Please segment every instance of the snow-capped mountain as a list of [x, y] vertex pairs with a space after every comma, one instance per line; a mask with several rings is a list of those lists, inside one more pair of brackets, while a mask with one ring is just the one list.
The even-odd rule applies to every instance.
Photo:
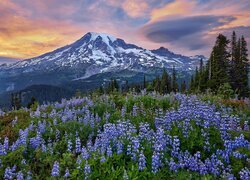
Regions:
[[[161, 68], [163, 67], [170, 68], [174, 67], [182, 71], [189, 71], [194, 69], [198, 64], [200, 58], [206, 59], [202, 56], [198, 56], [190, 57], [176, 54], [163, 47], [155, 50], [150, 50], [144, 49], [135, 45], [126, 43], [124, 40], [105, 34], [90, 32], [83, 36], [83, 37], [72, 44], [63, 47], [56, 50], [31, 59], [24, 60], [11, 64], [0, 67], [0, 82], [4, 85], [0, 88], [0, 92], [23, 88], [28, 85], [43, 83], [54, 84], [59, 84], [63, 82], [73, 81], [85, 79], [98, 74], [112, 72], [118, 72], [124, 70], [135, 72], [146, 72], [150, 69], [155, 68]], [[24, 82], [19, 82], [22, 78]]]

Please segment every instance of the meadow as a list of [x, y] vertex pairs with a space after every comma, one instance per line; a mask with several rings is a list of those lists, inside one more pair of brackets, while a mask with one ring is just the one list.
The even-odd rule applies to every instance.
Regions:
[[83, 97], [76, 97], [68, 100], [64, 99], [60, 102], [39, 105], [35, 103], [30, 109], [24, 108], [7, 112], [0, 111], [0, 179], [133, 179], [245, 179], [250, 179], [250, 103], [242, 101], [223, 100], [218, 97], [202, 95], [187, 95], [178, 93], [165, 95], [143, 92], [139, 94], [131, 93], [124, 95], [117, 93], [106, 95], [95, 95]]

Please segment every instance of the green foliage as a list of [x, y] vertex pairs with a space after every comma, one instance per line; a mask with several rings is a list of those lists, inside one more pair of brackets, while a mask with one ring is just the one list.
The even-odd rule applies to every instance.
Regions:
[[[209, 59], [204, 69], [203, 65], [203, 61], [201, 59], [199, 71], [196, 68], [195, 76], [191, 78], [190, 87], [189, 91], [195, 93], [200, 92], [204, 92], [208, 89], [211, 89], [214, 93], [218, 93], [220, 96], [223, 95], [224, 98], [228, 98], [232, 95], [231, 90], [224, 95], [222, 91], [226, 88], [224, 84], [230, 84], [231, 88], [233, 91], [232, 93], [237, 93], [241, 97], [248, 97], [249, 95], [248, 79], [249, 65], [247, 49], [247, 44], [243, 36], [237, 41], [236, 33], [233, 31], [231, 42], [228, 40], [226, 36], [219, 34], [217, 38]], [[229, 48], [229, 43], [231, 44]]]
[[[161, 109], [165, 112], [171, 109], [175, 109], [179, 106], [179, 102], [174, 98], [173, 94], [162, 96], [149, 94], [141, 95], [136, 95], [130, 94], [124, 95], [117, 92], [113, 92], [109, 95], [93, 96], [94, 105], [89, 110], [101, 118], [100, 126], [91, 127], [77, 121], [69, 121], [65, 123], [60, 123], [56, 126], [48, 127], [43, 135], [43, 139], [47, 141], [50, 139], [55, 140], [57, 129], [61, 135], [61, 139], [53, 145], [54, 153], [52, 154], [43, 152], [39, 149], [35, 151], [29, 149], [25, 152], [23, 147], [3, 157], [2, 160], [4, 166], [12, 166], [15, 164], [23, 169], [32, 171], [35, 179], [57, 179], [46, 177], [51, 174], [51, 170], [55, 161], [60, 161], [60, 172], [62, 176], [65, 172], [66, 168], [70, 168], [71, 179], [84, 179], [84, 161], [79, 165], [80, 169], [76, 166], [77, 155], [67, 152], [67, 141], [65, 134], [66, 132], [69, 139], [75, 139], [73, 132], [78, 132], [82, 145], [86, 146], [86, 144], [89, 139], [90, 135], [95, 137], [98, 131], [106, 121], [105, 114], [110, 112], [109, 122], [114, 123], [122, 119], [121, 110], [126, 107], [125, 119], [129, 119], [138, 129], [140, 122], [148, 122], [151, 128], [155, 128], [154, 120], [157, 115], [157, 110]], [[92, 172], [89, 179], [125, 179], [122, 177], [126, 176], [130, 179], [190, 179], [205, 179], [207, 180], [219, 178], [209, 175], [202, 176], [197, 173], [180, 170], [177, 173], [171, 172], [167, 166], [155, 174], [151, 173], [151, 160], [147, 158], [146, 168], [144, 171], [138, 171], [138, 164], [132, 160], [123, 152], [122, 154], [113, 156], [101, 164], [99, 156], [88, 161]], [[207, 129], [210, 135], [209, 142], [215, 145], [210, 147], [210, 151], [204, 150], [205, 141], [202, 135], [201, 126], [192, 121], [188, 131], [188, 137], [185, 137], [181, 128], [174, 124], [167, 134], [179, 136], [181, 144], [181, 150], [187, 150], [192, 154], [201, 151], [201, 159], [204, 160], [214, 151], [223, 147], [223, 142], [218, 129], [214, 127]], [[22, 110], [8, 112], [0, 121], [0, 133], [1, 137], [8, 136], [11, 141], [15, 139], [19, 129], [25, 129], [32, 121], [35, 126], [39, 121], [44, 120], [49, 123], [52, 123], [54, 119], [46, 117], [44, 118], [34, 118], [30, 117], [29, 113]], [[232, 173], [237, 174], [247, 163], [245, 159], [239, 160], [231, 157], [232, 165]], [[204, 100], [217, 104], [218, 108], [221, 108], [222, 97], [209, 94], [199, 97]], [[242, 109], [236, 108], [232, 112], [240, 117], [244, 121], [248, 119], [246, 112], [249, 112], [249, 108]], [[144, 145], [144, 153], [146, 157], [153, 157], [152, 156], [153, 151], [149, 145]], [[249, 132], [229, 132], [233, 137], [238, 136], [243, 133], [247, 139], [250, 137]], [[222, 94], [227, 94], [229, 84], [222, 84], [226, 87], [221, 88]], [[250, 156], [249, 150], [245, 148], [237, 150], [240, 152]], [[23, 158], [27, 159], [32, 166], [26, 165], [20, 165]], [[137, 116], [133, 116], [133, 107], [138, 106]], [[51, 112], [53, 108], [52, 105], [41, 111]], [[18, 120], [13, 127], [11, 123], [16, 116]], [[0, 176], [4, 175], [4, 169], [0, 168]], [[34, 137], [36, 133], [32, 132], [28, 137]], [[34, 104], [30, 111], [36, 111]], [[84, 104], [78, 107], [80, 109], [85, 105]], [[74, 140], [72, 145], [75, 146]], [[180, 124], [182, 127], [184, 124]]]
[[218, 96], [222, 97], [224, 99], [229, 99], [231, 96], [232, 98], [232, 96], [234, 92], [232, 89], [232, 88], [229, 83], [225, 83], [223, 84], [219, 87], [218, 92], [217, 91]]

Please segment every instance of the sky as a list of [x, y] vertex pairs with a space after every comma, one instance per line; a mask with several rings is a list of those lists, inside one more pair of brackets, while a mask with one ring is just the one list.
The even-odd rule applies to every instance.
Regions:
[[106, 33], [124, 39], [127, 43], [132, 43], [147, 49], [155, 49], [163, 46], [174, 52], [186, 55], [192, 55], [201, 54], [208, 56], [218, 34], [222, 33], [230, 37], [234, 29], [239, 38], [243, 34], [250, 47], [250, 0], [145, 0], [0, 0], [0, 62], [13, 62], [13, 59], [25, 59], [37, 56], [68, 44], [70, 44], [79, 39], [88, 32], [93, 32]]

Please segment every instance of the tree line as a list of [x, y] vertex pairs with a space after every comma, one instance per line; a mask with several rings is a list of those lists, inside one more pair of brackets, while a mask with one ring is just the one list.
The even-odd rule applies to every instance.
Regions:
[[209, 59], [204, 67], [203, 63], [201, 59], [199, 70], [197, 67], [196, 70], [195, 75], [191, 77], [190, 86], [190, 92], [204, 92], [209, 89], [216, 94], [221, 88], [227, 88], [232, 89], [232, 91], [240, 97], [248, 97], [249, 95], [248, 77], [249, 69], [249, 65], [247, 49], [247, 43], [243, 35], [238, 40], [235, 31], [233, 31], [232, 36], [230, 41], [224, 34], [219, 34], [217, 38]]
[[203, 93], [207, 91], [211, 91], [216, 94], [223, 90], [232, 91], [232, 94], [236, 94], [240, 97], [248, 97], [249, 95], [248, 77], [249, 69], [249, 65], [247, 49], [247, 43], [243, 35], [238, 40], [236, 34], [233, 30], [232, 36], [230, 41], [224, 34], [219, 34], [217, 38], [209, 59], [205, 65], [202, 58], [200, 61], [199, 67], [196, 67], [195, 73], [191, 77], [188, 83], [184, 80], [179, 85], [177, 82], [177, 73], [175, 67], [172, 68], [172, 73], [170, 76], [165, 68], [164, 68], [161, 76], [157, 76], [153, 81], [147, 83], [146, 76], [144, 76], [143, 83], [131, 84], [129, 85], [127, 80], [124, 85], [119, 85], [116, 79], [111, 79], [111, 80], [107, 87], [101, 87], [98, 91], [102, 93], [104, 92], [108, 93], [114, 91], [120, 90], [123, 92], [127, 92], [133, 90], [139, 92], [144, 89], [148, 91], [154, 91], [158, 92], [162, 94], [166, 94], [171, 92], [194, 93]]

